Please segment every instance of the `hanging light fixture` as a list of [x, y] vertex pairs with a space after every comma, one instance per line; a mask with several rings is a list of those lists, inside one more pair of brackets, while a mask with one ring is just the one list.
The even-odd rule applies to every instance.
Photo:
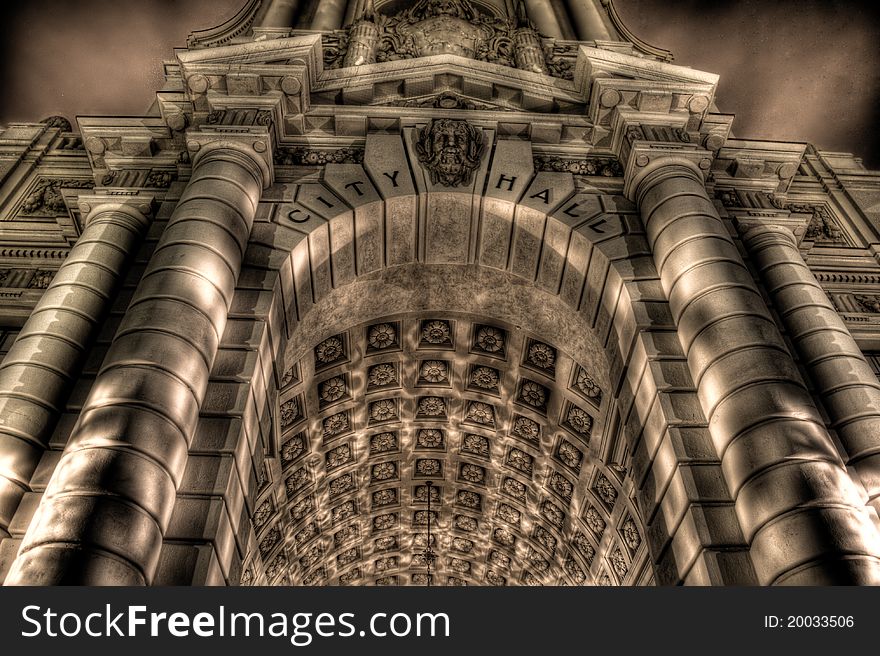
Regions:
[[432, 566], [437, 558], [437, 554], [432, 547], [431, 522], [431, 504], [432, 490], [433, 484], [431, 480], [426, 482], [428, 504], [427, 515], [427, 539], [425, 548], [422, 553], [427, 566], [427, 587], [431, 587], [432, 577]]

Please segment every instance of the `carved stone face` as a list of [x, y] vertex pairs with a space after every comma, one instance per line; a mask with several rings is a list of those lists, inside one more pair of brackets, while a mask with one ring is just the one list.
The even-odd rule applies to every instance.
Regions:
[[433, 119], [430, 125], [416, 132], [416, 148], [419, 161], [430, 172], [432, 183], [447, 186], [457, 186], [470, 183], [473, 171], [478, 167], [484, 150], [481, 132], [463, 120], [445, 119]]

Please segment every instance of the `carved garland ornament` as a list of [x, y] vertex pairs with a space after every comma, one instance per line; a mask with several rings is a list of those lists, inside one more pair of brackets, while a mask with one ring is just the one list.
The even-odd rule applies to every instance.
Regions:
[[856, 294], [854, 298], [861, 310], [870, 313], [880, 313], [880, 297], [874, 295]]

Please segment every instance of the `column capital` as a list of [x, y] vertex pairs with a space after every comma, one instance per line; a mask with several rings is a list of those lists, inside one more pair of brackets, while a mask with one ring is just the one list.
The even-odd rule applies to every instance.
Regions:
[[87, 226], [98, 215], [109, 211], [120, 212], [128, 215], [144, 227], [148, 225], [152, 217], [156, 201], [154, 193], [132, 190], [115, 190], [113, 191], [99, 191], [94, 193], [78, 195], [77, 199], [80, 211], [83, 217], [83, 227]]
[[677, 166], [688, 169], [701, 183], [705, 183], [705, 177], [712, 164], [713, 153], [696, 145], [641, 141], [633, 142], [626, 164], [624, 194], [628, 198], [636, 203], [640, 186], [651, 175]]
[[805, 239], [807, 228], [802, 215], [794, 214], [789, 210], [727, 210], [741, 237], [751, 239], [753, 234], [766, 233], [773, 231], [786, 234], [788, 239], [798, 248], [807, 253], [812, 246], [812, 241]]
[[187, 131], [186, 137], [187, 147], [191, 155], [193, 168], [210, 156], [222, 156], [225, 151], [243, 156], [249, 160], [251, 171], [265, 190], [274, 181], [274, 164], [272, 154], [274, 150], [274, 136], [266, 126], [203, 126], [199, 128]]
[[734, 222], [738, 232], [743, 241], [749, 245], [757, 245], [763, 243], [783, 243], [796, 249], [798, 248], [798, 240], [792, 229], [787, 226], [746, 217], [737, 218]]

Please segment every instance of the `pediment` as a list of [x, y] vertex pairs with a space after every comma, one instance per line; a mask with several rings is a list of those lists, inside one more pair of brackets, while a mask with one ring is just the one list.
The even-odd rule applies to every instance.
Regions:
[[349, 105], [430, 106], [434, 100], [454, 96], [461, 99], [462, 106], [449, 108], [518, 110], [546, 112], [562, 112], [583, 111], [587, 95], [571, 81], [450, 54], [358, 66], [354, 76], [353, 69], [326, 69], [312, 89], [313, 95], [318, 102], [333, 102]]

